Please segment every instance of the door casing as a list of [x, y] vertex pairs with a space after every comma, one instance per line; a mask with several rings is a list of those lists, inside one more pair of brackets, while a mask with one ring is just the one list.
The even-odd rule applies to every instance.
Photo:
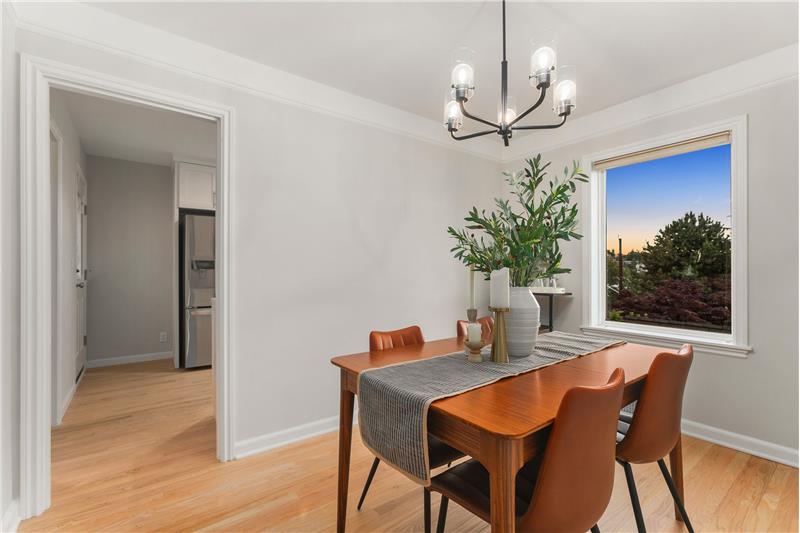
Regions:
[[20, 284], [20, 519], [39, 515], [49, 507], [51, 487], [50, 443], [52, 371], [52, 297], [51, 230], [50, 141], [50, 88], [57, 88], [185, 114], [214, 121], [218, 124], [217, 163], [217, 227], [216, 314], [218, 318], [214, 334], [217, 362], [215, 383], [217, 456], [220, 461], [232, 460], [232, 367], [230, 329], [231, 321], [231, 225], [233, 160], [232, 155], [234, 110], [230, 106], [202, 100], [77, 67], [62, 62], [20, 54], [20, 230], [21, 245]]

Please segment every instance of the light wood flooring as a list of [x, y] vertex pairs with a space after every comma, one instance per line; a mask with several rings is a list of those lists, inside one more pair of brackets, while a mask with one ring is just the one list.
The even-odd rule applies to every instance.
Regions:
[[[195, 530], [328, 532], [335, 528], [337, 441], [335, 432], [248, 458], [223, 464], [216, 461], [210, 370], [176, 371], [169, 360], [87, 370], [61, 426], [53, 430], [52, 506], [42, 516], [22, 522], [21, 531], [184, 531]], [[687, 509], [697, 531], [798, 531], [798, 470], [688, 437], [683, 441]], [[354, 437], [347, 531], [422, 531], [422, 489], [382, 464], [361, 513], [354, 509], [373, 457]], [[649, 532], [686, 531], [673, 519], [672, 502], [656, 465], [634, 467]], [[636, 530], [622, 471], [619, 467], [612, 501], [599, 525], [603, 532]], [[447, 532], [488, 531], [488, 526], [456, 505], [450, 505]], [[439, 498], [433, 495], [433, 515], [435, 520]]]

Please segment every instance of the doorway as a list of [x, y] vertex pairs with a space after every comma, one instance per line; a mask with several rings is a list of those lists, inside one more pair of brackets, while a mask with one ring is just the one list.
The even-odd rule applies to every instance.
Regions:
[[[50, 505], [50, 425], [54, 415], [51, 399], [54, 351], [64, 332], [59, 330], [59, 317], [54, 316], [54, 300], [59, 296], [53, 285], [53, 258], [65, 255], [53, 243], [58, 241], [52, 218], [53, 198], [60, 194], [54, 185], [56, 173], [50, 171], [57, 139], [49, 134], [49, 91], [56, 88], [211, 120], [218, 125], [215, 194], [217, 205], [215, 227], [218, 254], [216, 270], [216, 324], [213, 334], [217, 365], [215, 379], [216, 455], [221, 462], [232, 458], [229, 328], [230, 318], [230, 201], [231, 163], [230, 158], [232, 110], [226, 106], [197, 100], [193, 98], [74, 68], [69, 65], [22, 56], [21, 61], [22, 84], [21, 89], [21, 237], [24, 244], [21, 255], [21, 382], [21, 413], [20, 502], [22, 519], [40, 514]], [[85, 367], [86, 350], [83, 344], [86, 330], [86, 240], [88, 196], [83, 176], [83, 186], [75, 193], [76, 235], [81, 235], [75, 250], [76, 267], [72, 281], [77, 294], [75, 313], [78, 318], [75, 322], [75, 368]], [[60, 168], [61, 176], [70, 169]]]

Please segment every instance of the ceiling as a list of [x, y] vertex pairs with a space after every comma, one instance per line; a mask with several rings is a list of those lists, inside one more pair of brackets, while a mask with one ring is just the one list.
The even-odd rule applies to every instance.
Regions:
[[174, 156], [215, 161], [217, 140], [215, 122], [175, 112], [141, 106], [79, 93], [54, 89], [51, 94], [52, 99], [62, 99], [69, 111], [83, 149], [87, 155], [101, 156], [145, 163], [170, 166]]
[[[352, 93], [440, 121], [445, 91], [449, 83], [450, 56], [455, 47], [464, 45], [476, 50], [476, 93], [468, 108], [495, 121], [499, 96], [499, 63], [501, 58], [500, 5], [497, 1], [479, 2], [417, 3], [229, 3], [116, 3], [93, 4], [111, 12]], [[529, 39], [551, 31], [558, 39], [559, 63], [576, 65], [578, 74], [578, 117], [798, 41], [798, 3], [578, 3], [512, 2], [507, 5], [508, 23], [509, 93], [515, 97], [519, 111], [536, 97], [528, 83]], [[554, 120], [549, 103], [529, 117], [542, 123]]]

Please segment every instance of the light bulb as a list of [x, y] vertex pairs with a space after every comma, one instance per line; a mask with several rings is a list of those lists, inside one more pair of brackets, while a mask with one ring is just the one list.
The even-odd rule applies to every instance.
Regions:
[[569, 115], [576, 106], [577, 98], [576, 70], [574, 66], [562, 66], [557, 69], [556, 81], [553, 90], [553, 109], [558, 116], [564, 116]]
[[501, 111], [502, 107], [500, 106], [503, 104], [498, 105], [498, 122], [502, 124], [509, 124], [516, 119], [517, 115], [516, 110], [515, 100], [514, 96], [510, 95], [507, 98], [505, 112]]
[[557, 60], [557, 51], [556, 42], [551, 36], [541, 36], [535, 41], [531, 41], [530, 69], [529, 82], [531, 86], [536, 88], [547, 87], [555, 80], [555, 73], [551, 72], [556, 68]]
[[573, 99], [576, 93], [576, 85], [574, 81], [570, 80], [563, 80], [558, 82], [556, 86], [556, 91], [558, 100], [562, 102], [569, 101]]
[[448, 119], [459, 118], [461, 114], [459, 106], [457, 102], [452, 100], [446, 105], [446, 115]]
[[542, 70], [550, 70], [555, 66], [556, 58], [555, 50], [549, 46], [542, 46], [534, 52], [531, 58], [531, 74], [533, 75]]
[[471, 65], [464, 63], [459, 63], [452, 69], [451, 80], [452, 86], [456, 88], [472, 88], [474, 84], [474, 71]]
[[445, 94], [444, 103], [443, 124], [447, 129], [449, 131], [456, 131], [463, 125], [463, 119], [460, 106], [454, 95], [455, 91], [452, 89], [448, 89]]

